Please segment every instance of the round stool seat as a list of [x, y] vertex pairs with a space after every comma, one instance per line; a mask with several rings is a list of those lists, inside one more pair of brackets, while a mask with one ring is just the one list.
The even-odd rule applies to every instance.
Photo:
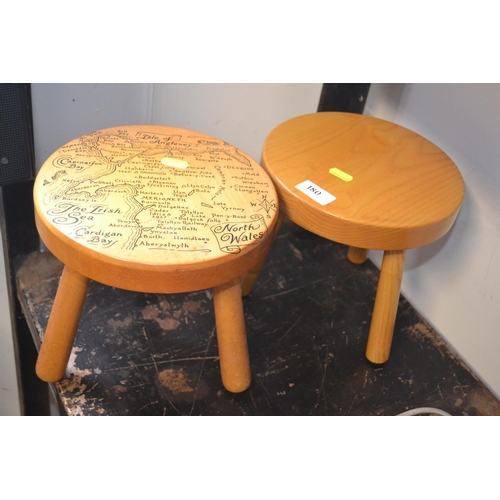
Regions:
[[36, 223], [42, 240], [55, 256], [78, 272], [96, 281], [121, 288], [152, 293], [169, 293], [193, 291], [218, 285], [240, 276], [257, 263], [264, 249], [263, 245], [276, 217], [276, 194], [267, 174], [256, 162], [233, 146], [206, 135], [175, 128], [156, 126], [131, 126], [106, 129], [79, 138], [63, 146], [46, 161], [37, 177], [34, 190]]
[[[166, 126], [136, 125], [110, 128], [85, 135], [66, 144], [49, 157], [40, 170], [34, 186], [35, 216], [37, 227], [45, 246], [66, 265], [59, 289], [80, 290], [72, 300], [83, 303], [89, 279], [120, 288], [149, 293], [170, 293], [187, 292], [214, 287], [214, 302], [219, 301], [234, 317], [219, 321], [226, 312], [216, 312], [217, 330], [236, 327], [241, 330], [241, 321], [233, 307], [241, 309], [241, 277], [261, 261], [272, 241], [271, 234], [277, 218], [277, 195], [269, 176], [252, 158], [226, 142], [201, 133]], [[51, 363], [59, 354], [46, 353], [48, 344], [59, 342], [44, 339], [37, 366], [38, 375], [49, 382], [62, 377], [60, 362], [55, 374], [42, 359], [49, 357]], [[46, 331], [58, 331], [52, 337], [60, 339], [67, 328], [61, 319], [63, 314], [71, 315], [70, 304], [58, 304], [58, 296]], [[217, 299], [226, 295], [225, 289], [231, 289], [229, 298]], [[71, 320], [78, 324], [79, 315]], [[235, 393], [241, 390], [230, 385]]]
[[363, 115], [335, 112], [321, 112], [293, 118], [277, 127], [267, 136], [263, 150], [263, 165], [277, 186], [282, 209], [290, 219], [306, 229], [331, 240], [351, 246], [382, 250], [408, 249], [428, 244], [444, 235], [451, 227], [456, 217], [464, 196], [463, 178], [454, 163], [443, 151], [423, 137], [405, 128], [383, 120]]
[[349, 246], [348, 257], [351, 262], [361, 264], [367, 259], [368, 249], [384, 250], [384, 254], [371, 323], [366, 354], [368, 359], [375, 363], [384, 363], [389, 357], [400, 290], [406, 250], [428, 244], [443, 236], [451, 227], [456, 218], [464, 196], [464, 182], [456, 165], [445, 153], [430, 141], [406, 128], [384, 120], [357, 114], [334, 112], [320, 112], [294, 118], [279, 125], [266, 138], [262, 154], [262, 164], [274, 182], [278, 193], [282, 214], [309, 231], [326, 238]]

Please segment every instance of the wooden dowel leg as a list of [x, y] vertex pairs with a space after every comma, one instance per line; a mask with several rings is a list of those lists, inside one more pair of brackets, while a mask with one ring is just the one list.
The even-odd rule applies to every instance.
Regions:
[[250, 366], [245, 325], [241, 291], [241, 281], [239, 278], [228, 283], [214, 288], [213, 295], [221, 373], [223, 385], [229, 391], [235, 393], [242, 392], [249, 387], [251, 380]]
[[369, 361], [379, 364], [385, 363], [389, 359], [400, 292], [401, 282], [403, 273], [405, 257], [405, 250], [398, 250], [396, 251], [385, 251], [383, 258], [373, 313], [367, 345], [366, 356]]
[[362, 264], [367, 260], [368, 256], [368, 249], [359, 248], [355, 247], [349, 247], [347, 254], [348, 259], [351, 263], [356, 264]]
[[36, 372], [39, 378], [47, 382], [55, 382], [63, 378], [72, 348], [74, 339], [80, 319], [82, 309], [85, 301], [89, 279], [65, 265], [61, 278], [36, 365]]
[[[272, 247], [272, 243], [268, 248], [268, 249], [262, 257], [261, 261], [249, 271], [242, 277], [242, 295], [246, 296], [250, 294], [263, 266]], [[284, 214], [280, 211], [278, 215], [276, 223], [273, 229], [273, 233], [269, 236], [274, 240], [276, 238], [284, 219]]]

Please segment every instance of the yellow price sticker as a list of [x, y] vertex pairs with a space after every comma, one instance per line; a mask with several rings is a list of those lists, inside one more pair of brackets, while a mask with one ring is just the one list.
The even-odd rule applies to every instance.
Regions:
[[349, 182], [353, 180], [353, 176], [337, 168], [330, 168], [329, 173], [341, 179], [346, 182]]

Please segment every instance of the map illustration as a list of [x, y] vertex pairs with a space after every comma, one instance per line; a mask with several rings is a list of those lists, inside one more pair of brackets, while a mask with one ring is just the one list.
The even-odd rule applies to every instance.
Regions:
[[103, 130], [83, 136], [63, 146], [46, 161], [36, 179], [35, 200], [50, 224], [72, 239], [90, 248], [110, 255], [127, 253], [126, 259], [149, 262], [158, 260], [157, 252], [183, 253], [183, 260], [194, 261], [242, 251], [266, 237], [277, 211], [276, 193], [270, 179], [257, 163], [236, 148], [221, 140], [186, 130], [156, 126], [130, 126]]

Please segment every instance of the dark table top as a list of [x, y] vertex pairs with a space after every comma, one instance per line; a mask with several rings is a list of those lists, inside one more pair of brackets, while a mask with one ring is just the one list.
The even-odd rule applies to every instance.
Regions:
[[[454, 415], [500, 415], [500, 403], [418, 314], [404, 298], [400, 300], [391, 357], [384, 366], [370, 364], [364, 355], [378, 277], [378, 269], [369, 261], [358, 267], [346, 259], [347, 248], [307, 232], [289, 221], [285, 221], [253, 290], [244, 302], [252, 375], [251, 387], [243, 394], [230, 394], [221, 384], [211, 289], [183, 294], [160, 295], [131, 292], [91, 282], [65, 379], [52, 385], [62, 414], [73, 415], [396, 415], [412, 408], [435, 407]], [[63, 265], [46, 252], [27, 255], [18, 261], [16, 273], [19, 300], [38, 349], [49, 316]]]

